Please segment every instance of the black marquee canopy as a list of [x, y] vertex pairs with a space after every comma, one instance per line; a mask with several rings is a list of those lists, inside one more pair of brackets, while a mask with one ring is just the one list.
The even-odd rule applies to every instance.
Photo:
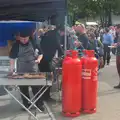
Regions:
[[52, 22], [57, 24], [58, 23], [62, 23], [64, 22], [64, 18], [66, 11], [66, 0], [0, 0], [0, 20], [21, 20], [38, 21], [42, 21], [46, 20], [51, 19]]

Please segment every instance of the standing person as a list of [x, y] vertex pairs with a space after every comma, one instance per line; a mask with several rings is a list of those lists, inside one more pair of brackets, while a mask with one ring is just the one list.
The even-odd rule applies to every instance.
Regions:
[[110, 51], [111, 51], [109, 47], [110, 46], [113, 44], [113, 38], [111, 34], [109, 33], [109, 29], [107, 28], [106, 27], [105, 32], [103, 36], [103, 40], [104, 50], [104, 58], [103, 56], [104, 62], [104, 66], [106, 63], [106, 58], [107, 60], [107, 65], [109, 65], [111, 57], [110, 55]]
[[[117, 31], [117, 36], [116, 43], [113, 45], [116, 46], [117, 51], [116, 56], [116, 64], [119, 77], [120, 79], [120, 23], [118, 26], [117, 24], [116, 33]], [[119, 83], [117, 86], [113, 86], [115, 87], [113, 88], [120, 89], [120, 81], [119, 79]]]
[[103, 46], [100, 40], [98, 40], [95, 38], [95, 34], [93, 33], [89, 34], [88, 38], [89, 36], [89, 41], [88, 50], [94, 50], [95, 51], [95, 55], [99, 62], [99, 68], [102, 68], [103, 66]]
[[[36, 48], [40, 50], [39, 51], [37, 58], [35, 55], [34, 47], [31, 42], [30, 39], [31, 31], [28, 27], [28, 29], [25, 28], [24, 30], [20, 31], [19, 38], [18, 36], [19, 40], [14, 43], [11, 50], [9, 57], [10, 57], [10, 72], [13, 73], [14, 67], [15, 59], [18, 58], [17, 63], [17, 72], [20, 73], [32, 73], [37, 72], [36, 63], [40, 63], [42, 59], [43, 56], [40, 48]], [[26, 97], [30, 98], [29, 93], [29, 86], [19, 86], [20, 90]], [[36, 103], [36, 106], [42, 111], [44, 111], [43, 102], [41, 97]], [[40, 86], [31, 86], [33, 94], [35, 95], [40, 89]], [[25, 97], [21, 96], [24, 106], [28, 108], [30, 105], [28, 101]]]
[[[75, 48], [74, 41], [76, 39], [77, 39], [76, 33], [75, 33], [74, 29], [67, 27], [67, 35], [66, 48], [67, 50], [71, 50]], [[59, 32], [60, 36], [60, 43], [64, 51], [65, 45], [65, 32], [64, 28], [61, 28]], [[59, 51], [58, 51], [59, 53], [61, 52]]]
[[[115, 34], [114, 43], [117, 43], [118, 37], [119, 37], [118, 34], [116, 27], [115, 28]], [[116, 49], [117, 48], [112, 48], [112, 52], [115, 56], [117, 51]]]
[[100, 38], [101, 42], [103, 42], [103, 38], [104, 30], [101, 26], [99, 33], [100, 33]]
[[75, 28], [76, 33], [78, 37], [78, 39], [82, 44], [82, 45], [84, 48], [85, 49], [89, 48], [88, 47], [88, 41], [89, 41], [86, 33], [86, 29], [84, 25], [83, 24], [79, 24], [81, 25], [77, 26], [77, 28]]
[[[60, 38], [61, 28], [57, 27], [59, 28], [57, 28], [54, 30], [49, 31], [46, 33], [44, 35], [41, 39], [40, 45], [43, 52], [43, 58], [38, 66], [40, 71], [43, 72], [52, 72], [51, 65], [52, 59], [53, 59], [55, 55], [57, 50], [59, 50], [62, 56], [63, 54], [63, 53], [60, 43]], [[45, 92], [44, 96], [44, 100], [48, 101], [51, 100], [50, 93], [50, 88]]]
[[99, 35], [99, 29], [97, 25], [94, 32], [96, 39], [98, 39]]
[[100, 55], [98, 51], [97, 49], [98, 47], [103, 48], [103, 45], [100, 40], [97, 40], [95, 35], [96, 34], [92, 33], [88, 35], [89, 39], [89, 43], [88, 48], [90, 50], [95, 50], [96, 53], [99, 54], [99, 56], [103, 57], [101, 56], [103, 55]]
[[[59, 36], [59, 41], [61, 46], [64, 51], [65, 47], [65, 30], [64, 27], [59, 28], [61, 29], [57, 28], [60, 30], [58, 30]], [[69, 49], [68, 38], [68, 34], [66, 37], [67, 37], [66, 42], [67, 42], [66, 47], [67, 51]], [[59, 48], [58, 52], [61, 56], [62, 52]]]
[[109, 31], [111, 35], [112, 33], [113, 39], [114, 40], [115, 40], [116, 34], [115, 28], [116, 27], [112, 26], [110, 27], [110, 31]]

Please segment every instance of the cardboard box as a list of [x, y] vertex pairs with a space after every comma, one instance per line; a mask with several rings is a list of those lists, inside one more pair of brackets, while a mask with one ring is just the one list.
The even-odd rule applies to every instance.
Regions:
[[6, 47], [0, 47], [0, 56], [9, 56], [9, 53], [7, 45]]

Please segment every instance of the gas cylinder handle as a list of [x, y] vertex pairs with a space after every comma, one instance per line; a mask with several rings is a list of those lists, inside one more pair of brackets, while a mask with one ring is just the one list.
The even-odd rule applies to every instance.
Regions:
[[67, 56], [71, 57], [72, 55], [72, 50], [67, 50], [66, 52], [66, 56]]
[[72, 50], [72, 58], [77, 58], [78, 56], [78, 51], [74, 50]]
[[87, 56], [92, 57], [96, 56], [95, 55], [95, 51], [93, 50], [88, 50], [86, 51], [87, 55]]

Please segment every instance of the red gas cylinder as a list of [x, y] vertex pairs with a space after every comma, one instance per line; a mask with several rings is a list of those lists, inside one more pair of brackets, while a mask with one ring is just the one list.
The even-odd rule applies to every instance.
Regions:
[[[84, 60], [86, 59], [87, 56], [87, 50], [83, 50], [83, 56], [81, 57], [82, 66], [84, 64]], [[83, 67], [83, 66], [82, 67]]]
[[83, 66], [82, 81], [82, 107], [83, 113], [90, 113], [88, 114], [94, 113], [96, 112], [97, 100], [97, 94], [98, 78], [98, 61], [95, 57], [94, 54], [95, 54], [93, 50], [87, 50], [86, 53], [87, 55], [85, 59], [84, 58]]
[[81, 83], [82, 79], [81, 81], [82, 75], [82, 65], [80, 59], [78, 57], [78, 52], [76, 51], [72, 51], [72, 55], [71, 59], [67, 59], [65, 58], [64, 62], [63, 60], [62, 82], [62, 111], [64, 116], [71, 117], [76, 117], [80, 115], [81, 107]]

